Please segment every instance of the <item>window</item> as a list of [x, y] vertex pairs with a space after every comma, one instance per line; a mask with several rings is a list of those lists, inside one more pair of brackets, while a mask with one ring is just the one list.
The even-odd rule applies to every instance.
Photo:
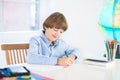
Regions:
[[40, 11], [39, 13], [40, 9], [39, 11], [40, 7], [39, 9], [40, 4], [40, 0], [0, 0], [0, 32], [13, 31], [23, 31], [38, 30], [39, 28], [40, 21], [39, 17], [40, 19], [39, 15]]

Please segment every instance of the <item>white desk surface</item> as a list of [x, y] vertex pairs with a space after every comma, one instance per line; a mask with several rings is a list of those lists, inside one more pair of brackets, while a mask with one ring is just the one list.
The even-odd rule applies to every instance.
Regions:
[[[68, 67], [58, 66], [47, 65], [43, 65], [27, 64], [23, 64], [15, 65], [13, 66], [17, 66], [21, 65], [25, 66], [32, 72], [37, 73], [44, 76], [52, 78], [55, 80], [120, 80], [120, 59], [118, 60], [114, 61], [116, 62], [111, 63], [108, 65], [103, 66], [91, 65], [80, 63], [82, 64], [75, 64]], [[0, 66], [3, 67], [8, 67], [6, 66]], [[14, 65], [10, 65], [8, 66], [12, 66]]]

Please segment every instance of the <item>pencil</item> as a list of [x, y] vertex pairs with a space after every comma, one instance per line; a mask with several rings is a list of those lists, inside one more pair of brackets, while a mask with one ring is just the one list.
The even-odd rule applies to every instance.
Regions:
[[68, 55], [66, 51], [65, 52], [65, 56], [68, 57]]

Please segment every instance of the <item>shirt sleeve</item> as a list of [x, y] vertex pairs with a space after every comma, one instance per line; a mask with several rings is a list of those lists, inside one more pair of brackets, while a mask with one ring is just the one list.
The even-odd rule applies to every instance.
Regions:
[[[69, 54], [68, 55], [72, 54], [75, 55], [76, 59], [75, 58], [75, 63], [79, 63], [83, 62], [84, 58], [82, 53], [82, 49], [81, 51], [80, 49], [75, 47], [76, 46], [72, 46], [65, 42], [66, 41], [61, 41], [60, 45], [62, 42], [62, 45], [64, 45], [63, 49], [64, 48], [65, 49], [65, 53]], [[65, 56], [65, 55], [66, 54], [62, 55]]]
[[57, 57], [51, 57], [53, 56], [50, 57], [46, 56], [39, 52], [42, 48], [41, 48], [40, 44], [41, 45], [39, 41], [38, 43], [38, 40], [34, 38], [31, 38], [30, 43], [30, 44], [29, 48], [26, 62], [32, 64], [46, 64], [50, 65], [48, 64], [52, 65], [56, 65], [57, 63]]
[[77, 48], [75, 48], [69, 45], [67, 45], [67, 50], [65, 51], [69, 54], [68, 55], [72, 54], [76, 56], [75, 57], [77, 60], [80, 56], [80, 50]]

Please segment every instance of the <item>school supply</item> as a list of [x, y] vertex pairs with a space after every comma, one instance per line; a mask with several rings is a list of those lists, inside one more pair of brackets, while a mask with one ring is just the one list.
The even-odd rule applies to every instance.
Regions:
[[115, 58], [117, 47], [117, 41], [113, 40], [107, 40], [105, 41], [105, 45], [107, 52], [106, 53], [107, 61], [113, 61]]
[[40, 75], [29, 71], [25, 66], [12, 66], [14, 67], [10, 67], [0, 68], [0, 80], [52, 80], [54, 79], [50, 78], [43, 76]]

